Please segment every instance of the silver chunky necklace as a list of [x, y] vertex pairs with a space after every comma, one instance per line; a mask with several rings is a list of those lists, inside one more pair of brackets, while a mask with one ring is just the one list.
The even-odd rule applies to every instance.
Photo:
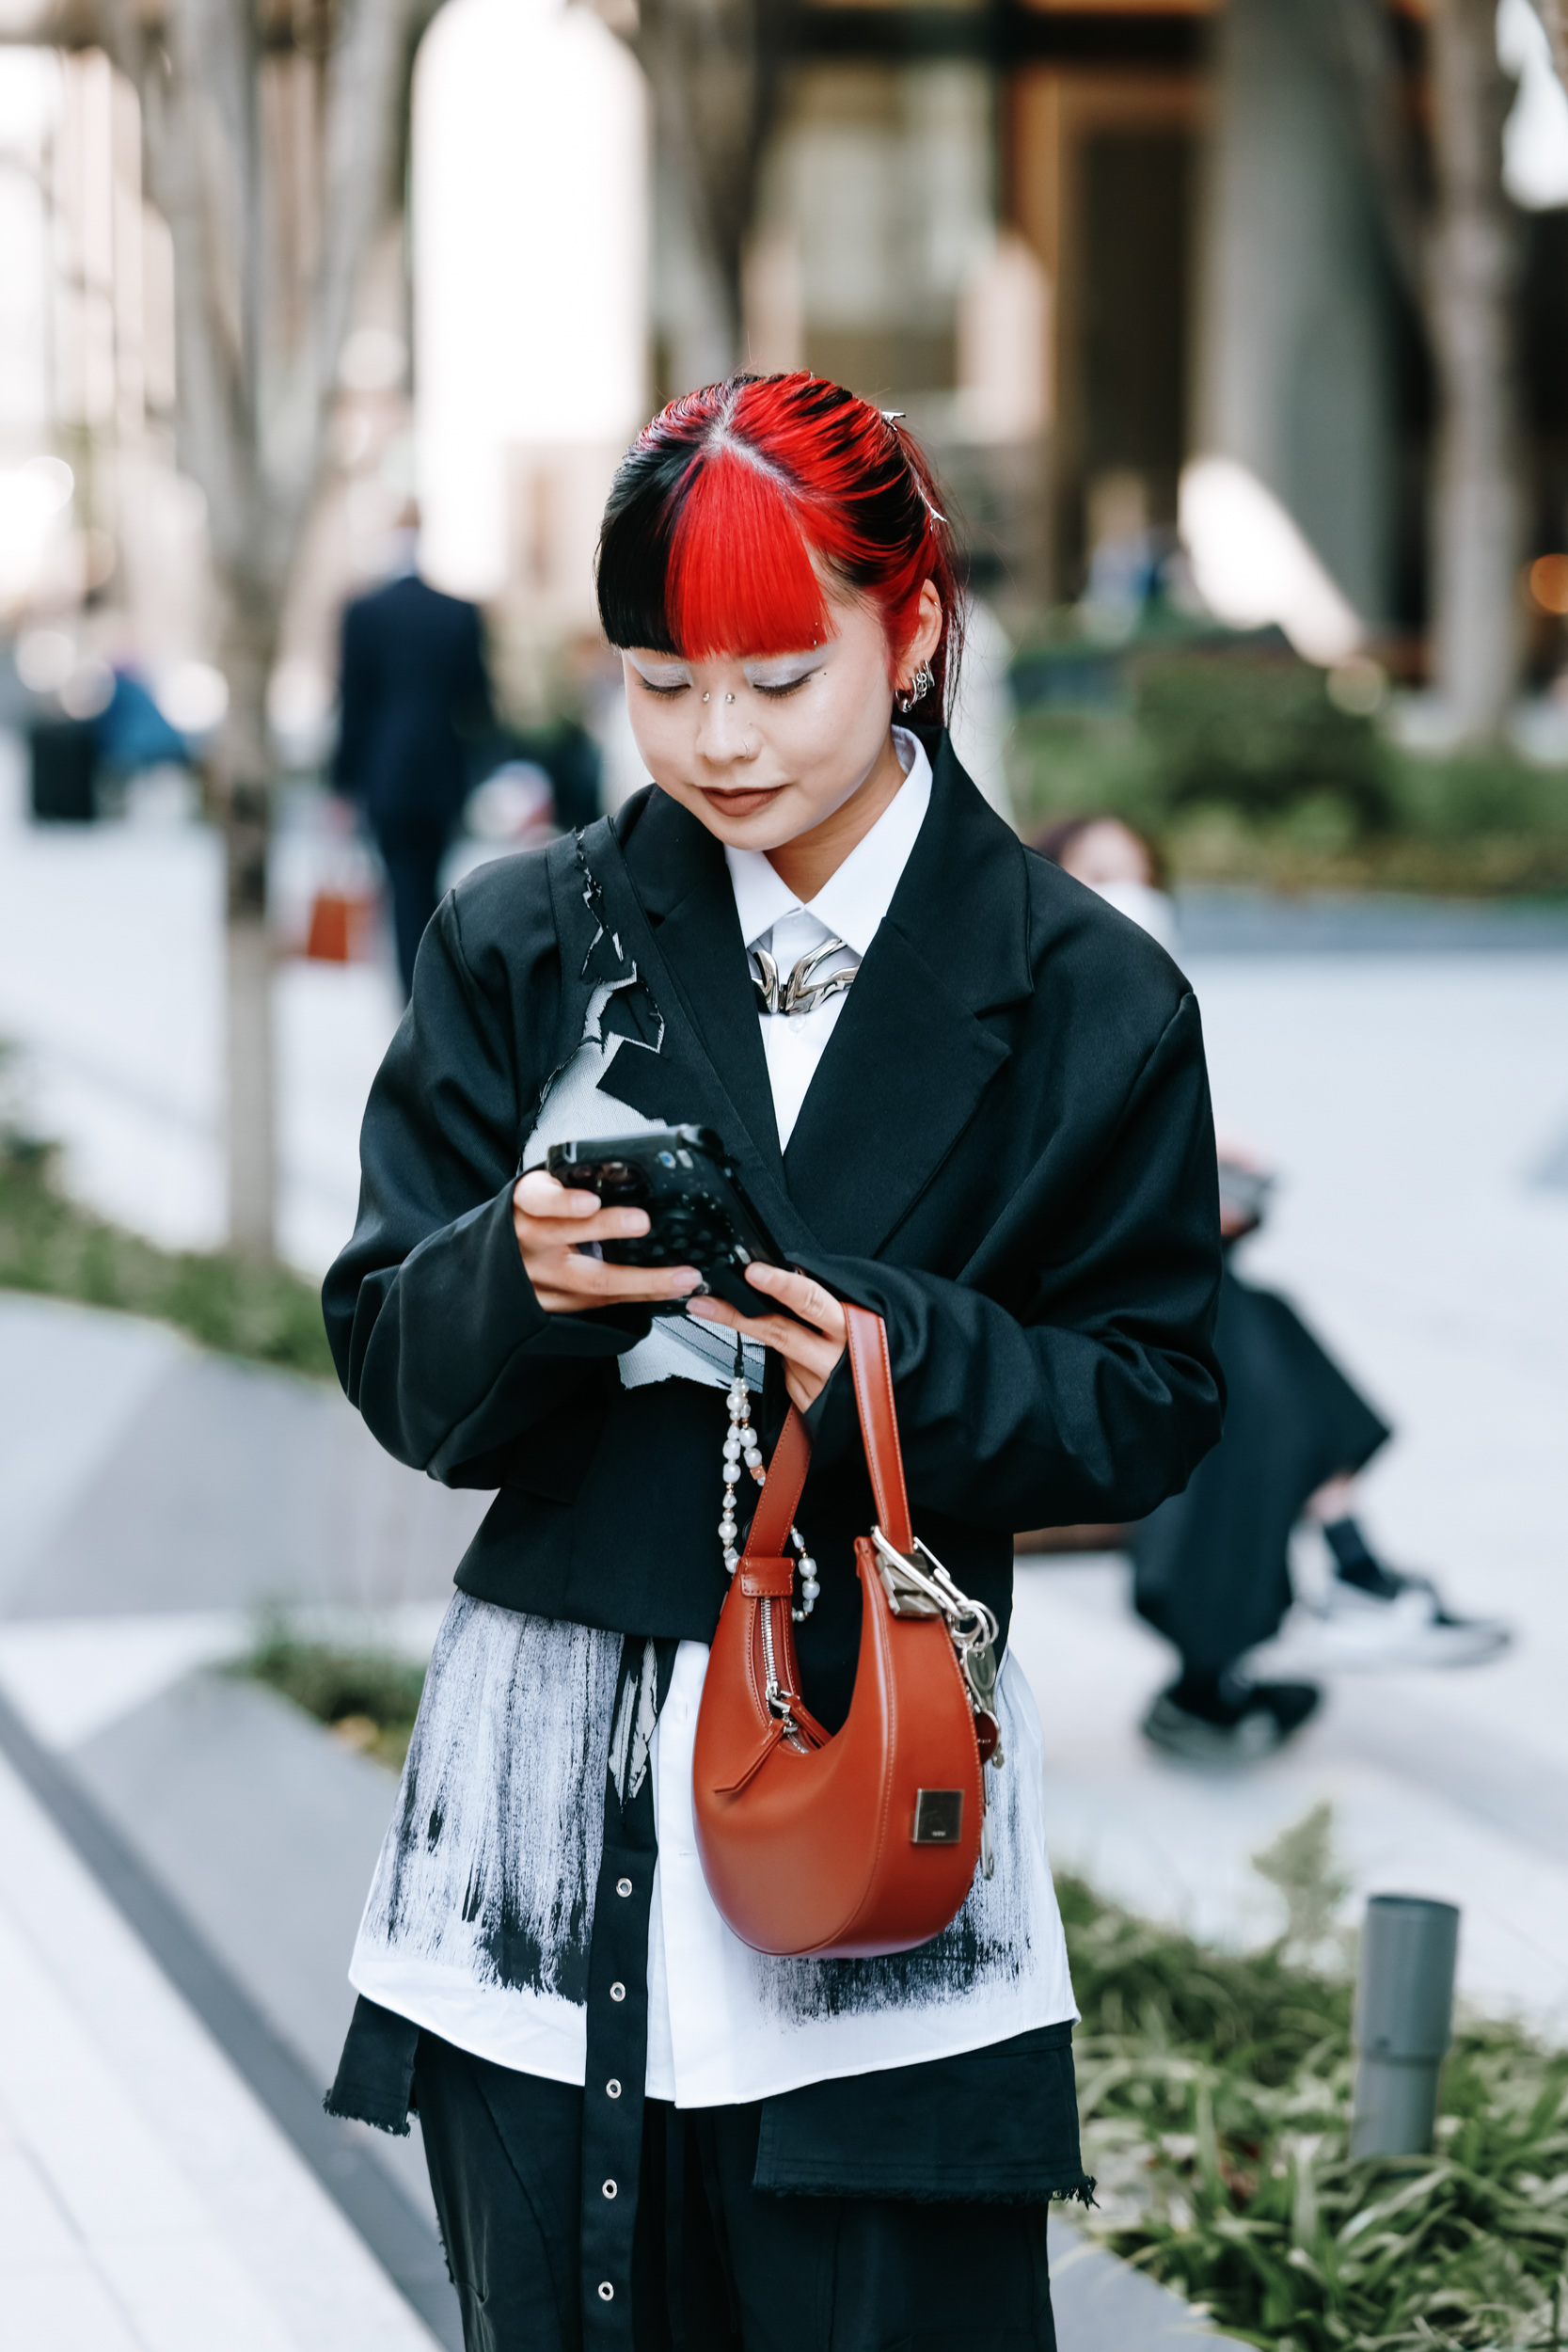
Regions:
[[752, 980], [760, 1009], [771, 1014], [794, 1015], [810, 1012], [826, 1000], [847, 990], [859, 970], [858, 964], [838, 971], [819, 980], [814, 977], [823, 961], [847, 946], [845, 941], [832, 937], [800, 958], [786, 977], [782, 977], [774, 957], [759, 946], [750, 952], [757, 969]]

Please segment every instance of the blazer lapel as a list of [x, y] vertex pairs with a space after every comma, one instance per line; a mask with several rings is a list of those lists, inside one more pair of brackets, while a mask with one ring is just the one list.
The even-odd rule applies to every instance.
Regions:
[[1026, 871], [1018, 837], [987, 805], [958, 764], [944, 733], [934, 749], [932, 803], [890, 908], [862, 964], [804, 1102], [784, 1162], [790, 1196], [825, 1248], [846, 1255], [875, 1255], [937, 1173], [1012, 1050], [998, 1027], [978, 1017], [1030, 995]]
[[601, 1091], [652, 1118], [713, 1127], [740, 1166], [758, 1210], [783, 1248], [803, 1251], [813, 1244], [785, 1191], [770, 1089], [746, 961], [721, 848], [699, 823], [663, 795], [652, 792], [641, 805], [631, 804], [625, 848], [608, 827], [589, 834], [586, 846], [629, 958], [643, 971], [667, 1024], [659, 1053], [621, 1050], [601, 1083]]

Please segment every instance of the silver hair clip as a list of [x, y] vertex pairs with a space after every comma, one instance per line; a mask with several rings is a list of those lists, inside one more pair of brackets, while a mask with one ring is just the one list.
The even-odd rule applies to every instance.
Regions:
[[936, 509], [923, 489], [919, 492], [927, 509], [928, 516], [936, 522], [945, 524], [947, 518]]
[[882, 410], [881, 413], [886, 421], [891, 423], [906, 419], [907, 412], [888, 410]]

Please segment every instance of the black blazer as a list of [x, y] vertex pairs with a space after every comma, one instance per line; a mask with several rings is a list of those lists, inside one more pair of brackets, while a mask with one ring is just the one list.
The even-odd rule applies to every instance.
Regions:
[[394, 580], [349, 604], [342, 624], [340, 733], [332, 777], [338, 790], [363, 803], [372, 824], [382, 834], [443, 833], [453, 822], [467, 790], [468, 749], [493, 726], [479, 610], [411, 575]]
[[[511, 1189], [548, 1078], [576, 1049], [595, 983], [621, 980], [608, 1016], [627, 1034], [604, 1089], [648, 1115], [717, 1127], [778, 1241], [829, 1287], [886, 1317], [914, 1524], [961, 1583], [1009, 1617], [1012, 1532], [1043, 1524], [1138, 1519], [1180, 1487], [1219, 1434], [1223, 1392], [1211, 1342], [1220, 1263], [1213, 1136], [1197, 1009], [1180, 972], [1143, 932], [1017, 839], [981, 797], [938, 737], [929, 812], [781, 1157], [747, 962], [721, 848], [686, 810], [651, 787], [581, 837], [482, 867], [442, 903], [420, 950], [412, 1002], [374, 1084], [364, 1121], [359, 1222], [324, 1288], [326, 1323], [343, 1386], [388, 1451], [451, 1485], [497, 1488], [497, 1499], [457, 1572], [462, 1589], [496, 1603], [627, 1632], [710, 1639], [726, 1585], [717, 1532], [724, 1395], [683, 1381], [622, 1390], [612, 1358], [648, 1328], [641, 1313], [548, 1316], [534, 1300], [512, 1231]], [[800, 1522], [822, 1570], [822, 1597], [800, 1642], [804, 1687], [831, 1724], [841, 1719], [852, 1681], [860, 1613], [849, 1546], [873, 1518], [846, 1363], [808, 1415], [816, 1451]], [[785, 1401], [772, 1360], [765, 1418], [776, 1427]]]

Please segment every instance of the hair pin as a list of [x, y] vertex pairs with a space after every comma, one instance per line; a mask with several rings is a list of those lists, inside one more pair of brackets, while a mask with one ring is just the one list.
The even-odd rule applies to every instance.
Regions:
[[905, 420], [907, 412], [890, 410], [881, 410], [885, 421], [891, 423]]

